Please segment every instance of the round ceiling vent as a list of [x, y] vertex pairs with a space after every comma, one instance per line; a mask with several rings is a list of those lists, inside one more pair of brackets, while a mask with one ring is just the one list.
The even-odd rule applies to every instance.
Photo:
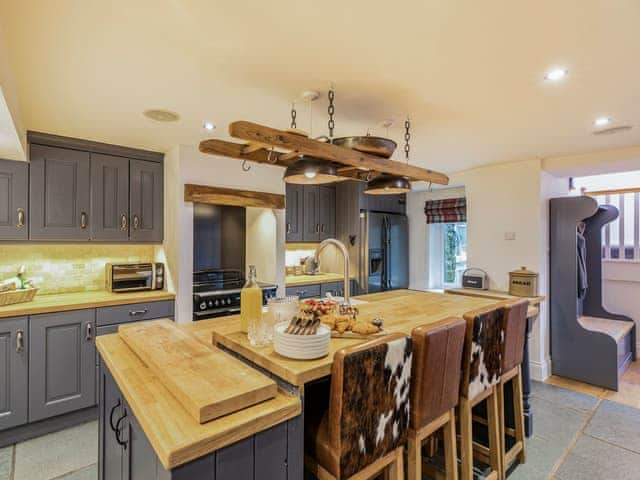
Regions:
[[595, 135], [610, 135], [620, 133], [626, 131], [631, 130], [633, 127], [629, 125], [625, 125], [623, 126], [619, 126], [603, 129], [596, 130], [592, 133]]
[[161, 109], [151, 109], [143, 112], [143, 115], [155, 121], [162, 122], [174, 122], [179, 120], [180, 116], [175, 112], [167, 110]]

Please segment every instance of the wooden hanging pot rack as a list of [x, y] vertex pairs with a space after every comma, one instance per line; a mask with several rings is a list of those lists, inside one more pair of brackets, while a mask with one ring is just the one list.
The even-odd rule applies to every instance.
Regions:
[[318, 140], [302, 135], [246, 121], [237, 121], [229, 124], [229, 135], [249, 143], [237, 143], [214, 139], [205, 140], [200, 143], [199, 150], [203, 153], [228, 157], [240, 160], [286, 167], [292, 165], [299, 156], [304, 155], [314, 157], [334, 163], [338, 168], [338, 175], [343, 178], [363, 181], [370, 180], [381, 174], [389, 174], [406, 177], [409, 181], [421, 181], [435, 184], [446, 185], [450, 182], [448, 176], [442, 173], [401, 162], [390, 160]]

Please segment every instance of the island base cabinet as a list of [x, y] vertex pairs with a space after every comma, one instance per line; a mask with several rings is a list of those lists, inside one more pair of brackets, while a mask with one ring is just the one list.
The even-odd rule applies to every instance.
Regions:
[[303, 415], [299, 416], [170, 470], [165, 469], [108, 369], [100, 360], [99, 430], [99, 480], [301, 480], [303, 476]]
[[27, 334], [28, 322], [27, 317], [17, 317], [0, 321], [0, 431], [27, 423], [27, 385], [28, 381]]
[[29, 353], [29, 421], [33, 422], [95, 405], [96, 401], [95, 342], [95, 309], [30, 316], [29, 325], [30, 346]]

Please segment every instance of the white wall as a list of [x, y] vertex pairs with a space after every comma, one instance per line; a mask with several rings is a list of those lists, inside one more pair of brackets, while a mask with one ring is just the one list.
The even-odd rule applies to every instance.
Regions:
[[[193, 225], [193, 204], [184, 201], [184, 184], [195, 184], [285, 194], [285, 187], [282, 178], [282, 168], [253, 164], [250, 172], [243, 172], [239, 161], [232, 159], [202, 154], [193, 146], [177, 146], [165, 155], [165, 243], [157, 249], [156, 256], [167, 263], [169, 271], [168, 285], [176, 292], [176, 321], [183, 323], [192, 322]], [[257, 264], [259, 280], [274, 281], [283, 289], [284, 283], [284, 273], [285, 217], [284, 212], [261, 209], [247, 209], [247, 264]]]

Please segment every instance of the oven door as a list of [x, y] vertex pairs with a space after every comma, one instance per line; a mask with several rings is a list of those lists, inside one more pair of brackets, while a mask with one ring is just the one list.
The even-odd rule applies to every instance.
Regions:
[[113, 265], [111, 270], [112, 280], [112, 291], [119, 292], [151, 290], [154, 284], [154, 270], [153, 266], [150, 262], [149, 264]]

